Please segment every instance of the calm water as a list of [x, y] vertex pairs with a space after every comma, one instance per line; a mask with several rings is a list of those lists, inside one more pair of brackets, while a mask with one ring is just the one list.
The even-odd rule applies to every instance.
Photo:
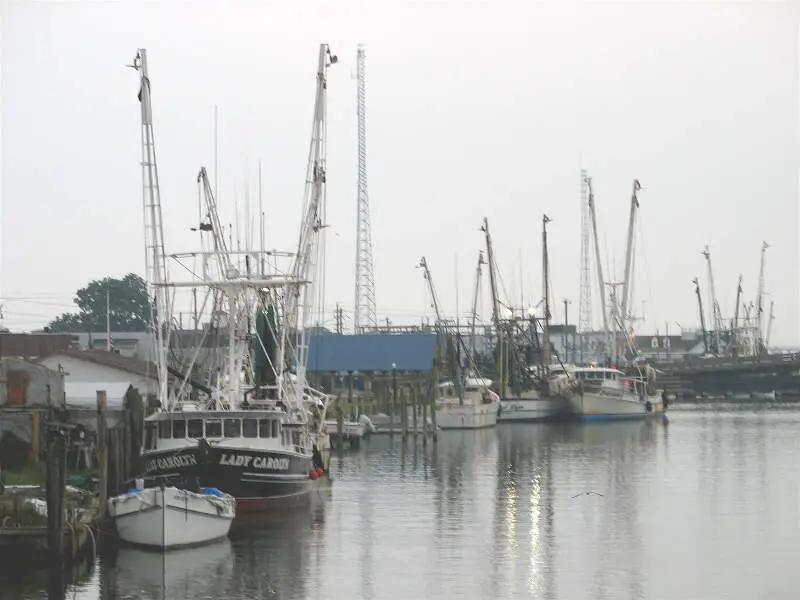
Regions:
[[[316, 509], [279, 522], [250, 524], [226, 542], [205, 548], [171, 553], [166, 557], [129, 549], [101, 559], [91, 574], [67, 590], [67, 598], [96, 599], [358, 599], [465, 598], [630, 599], [789, 600], [797, 597], [797, 559], [800, 541], [800, 412], [781, 410], [676, 410], [665, 423], [625, 423], [566, 426], [538, 425], [503, 426], [480, 432], [442, 432], [437, 445], [375, 437], [360, 451], [334, 460], [335, 487]], [[2, 589], [2, 598], [46, 598], [43, 586], [15, 591]], [[571, 496], [589, 490], [601, 495]]]

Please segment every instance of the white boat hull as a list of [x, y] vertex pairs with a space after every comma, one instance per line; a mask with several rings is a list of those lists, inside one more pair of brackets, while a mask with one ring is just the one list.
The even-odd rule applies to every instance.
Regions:
[[172, 487], [161, 488], [149, 488], [132, 492], [109, 499], [108, 504], [109, 513], [113, 520], [120, 540], [127, 543], [142, 546], [162, 548], [193, 546], [221, 539], [227, 536], [236, 513], [236, 499], [226, 494], [219, 496], [192, 492]]
[[570, 406], [567, 400], [563, 398], [520, 397], [522, 398], [508, 398], [501, 400], [499, 413], [497, 418], [497, 422], [530, 422], [550, 420], [569, 415]]
[[442, 406], [437, 408], [436, 417], [436, 423], [439, 428], [443, 430], [448, 429], [475, 429], [491, 427], [495, 426], [497, 422], [497, 415], [498, 403], [485, 403], [487, 404], [452, 406]]
[[614, 396], [597, 392], [584, 392], [583, 394], [577, 393], [570, 398], [570, 404], [574, 414], [584, 420], [620, 419], [629, 418], [644, 418], [664, 415], [664, 409], [660, 395], [647, 397], [643, 400], [632, 394], [627, 394]]

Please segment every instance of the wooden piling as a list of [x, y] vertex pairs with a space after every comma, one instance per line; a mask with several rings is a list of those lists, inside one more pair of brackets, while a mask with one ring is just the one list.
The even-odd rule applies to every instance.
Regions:
[[63, 507], [66, 469], [66, 449], [64, 437], [64, 433], [53, 424], [48, 427], [47, 436], [47, 465], [46, 483], [47, 517], [48, 549], [50, 568], [60, 570], [63, 566], [63, 551], [64, 505]]
[[401, 417], [402, 437], [403, 441], [407, 439], [408, 431], [408, 386], [404, 385], [401, 390]]
[[107, 507], [108, 481], [108, 474], [107, 423], [106, 419], [107, 399], [107, 394], [105, 390], [98, 390], [96, 393], [97, 415], [97, 450], [100, 474], [99, 497], [99, 509], [101, 521], [105, 519]]
[[412, 388], [412, 398], [413, 420], [412, 424], [414, 437], [416, 438], [418, 434], [418, 411], [419, 389], [419, 384], [415, 383]]

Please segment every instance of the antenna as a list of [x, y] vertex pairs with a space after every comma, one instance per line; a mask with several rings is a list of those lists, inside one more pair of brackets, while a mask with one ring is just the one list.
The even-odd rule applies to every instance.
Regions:
[[366, 131], [365, 70], [365, 50], [360, 43], [357, 50], [357, 111], [358, 133], [358, 171], [357, 216], [356, 264], [355, 283], [355, 301], [353, 317], [354, 331], [358, 335], [366, 326], [377, 327], [373, 257], [367, 175]]

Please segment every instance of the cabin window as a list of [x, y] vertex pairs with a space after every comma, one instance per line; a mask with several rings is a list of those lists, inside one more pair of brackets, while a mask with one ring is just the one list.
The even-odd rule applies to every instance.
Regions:
[[163, 439], [167, 439], [171, 438], [172, 430], [172, 423], [168, 420], [158, 421], [158, 432], [159, 438]]
[[609, 380], [612, 379], [612, 373], [608, 372], [605, 373], [605, 378]]
[[300, 446], [300, 433], [297, 431], [293, 431], [292, 434], [292, 444], [296, 446]]
[[266, 419], [259, 419], [258, 424], [259, 422], [259, 437], [264, 438], [270, 438], [270, 420]]
[[156, 446], [156, 434], [157, 432], [155, 423], [146, 423], [145, 428], [145, 448], [150, 449], [154, 449]]
[[187, 430], [189, 438], [203, 438], [203, 423], [202, 419], [189, 419], [187, 423]]
[[229, 419], [224, 419], [224, 437], [228, 438], [232, 438], [241, 437], [241, 419]]
[[210, 420], [205, 423], [205, 434], [207, 438], [222, 438], [222, 422], [219, 420]]
[[278, 421], [276, 420], [272, 420], [271, 423], [271, 437], [276, 438], [278, 437], [279, 425]]
[[245, 418], [242, 422], [243, 437], [248, 438], [254, 438], [258, 437], [258, 419]]
[[186, 421], [181, 419], [173, 421], [173, 438], [186, 438]]

